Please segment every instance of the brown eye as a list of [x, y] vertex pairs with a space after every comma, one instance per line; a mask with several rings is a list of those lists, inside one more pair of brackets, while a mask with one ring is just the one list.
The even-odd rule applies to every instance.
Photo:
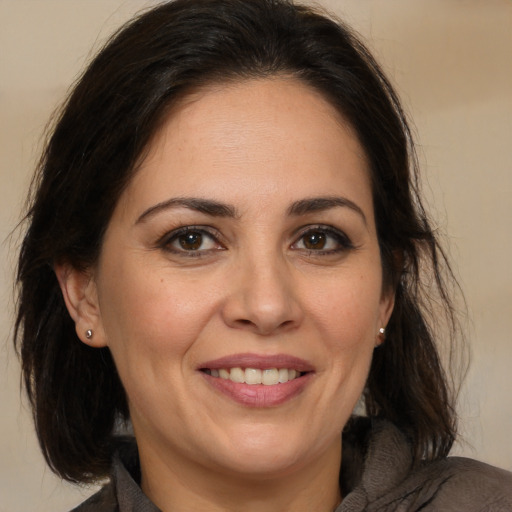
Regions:
[[322, 255], [331, 255], [353, 249], [354, 245], [345, 233], [331, 226], [315, 226], [302, 232], [302, 233], [295, 243], [291, 245], [291, 249], [307, 251], [309, 255], [321, 256]]
[[198, 250], [201, 246], [203, 242], [203, 237], [201, 233], [195, 232], [189, 232], [178, 237], [177, 240], [181, 248], [187, 251]]
[[176, 230], [164, 236], [160, 243], [161, 247], [165, 250], [176, 254], [180, 254], [184, 256], [202, 256], [214, 250], [223, 250], [224, 248], [215, 235], [204, 229], [187, 226]]
[[325, 248], [327, 237], [325, 233], [318, 231], [313, 231], [306, 234], [303, 238], [303, 243], [305, 248], [309, 250], [321, 250]]

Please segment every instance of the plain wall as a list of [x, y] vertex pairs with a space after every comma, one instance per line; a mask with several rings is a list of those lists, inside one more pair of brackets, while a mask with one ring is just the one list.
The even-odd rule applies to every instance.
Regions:
[[[395, 84], [416, 125], [421, 163], [426, 181], [426, 194], [440, 229], [446, 233], [452, 256], [466, 294], [471, 317], [470, 334], [473, 364], [465, 384], [460, 405], [462, 441], [455, 451], [512, 470], [512, 374], [512, 268], [512, 1], [506, 0], [326, 0], [320, 2], [360, 30]], [[158, 2], [136, 0], [0, 0], [0, 240], [6, 240], [18, 221], [47, 120], [91, 54], [113, 29], [141, 8]], [[78, 490], [57, 480], [46, 467], [40, 455], [26, 402], [20, 400], [19, 364], [12, 350], [11, 336], [13, 319], [12, 279], [17, 241], [15, 236], [0, 246], [0, 403], [3, 411], [0, 420], [0, 512], [54, 511], [67, 510], [91, 493], [91, 489]]]

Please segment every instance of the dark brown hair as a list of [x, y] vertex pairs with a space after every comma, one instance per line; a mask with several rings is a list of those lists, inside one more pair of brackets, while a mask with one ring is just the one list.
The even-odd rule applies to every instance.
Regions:
[[[456, 327], [447, 284], [454, 281], [423, 208], [417, 190], [417, 167], [410, 130], [394, 90], [369, 52], [349, 28], [323, 14], [285, 0], [178, 0], [157, 6], [129, 23], [110, 39], [74, 87], [51, 131], [35, 177], [26, 221], [28, 226], [19, 257], [18, 275], [19, 293], [15, 336], [41, 447], [51, 469], [70, 481], [90, 481], [107, 475], [116, 438], [116, 424], [129, 416], [126, 397], [108, 348], [92, 349], [79, 340], [64, 303], [53, 268], [56, 262], [66, 262], [79, 269], [94, 265], [101, 249], [102, 237], [121, 192], [131, 178], [163, 116], [176, 101], [193, 90], [208, 84], [284, 75], [293, 76], [324, 94], [353, 128], [366, 153], [370, 165], [375, 213], [385, 282], [396, 290], [396, 306], [387, 327], [386, 343], [375, 352], [365, 392], [367, 414], [387, 418], [408, 433], [413, 444], [415, 460], [445, 457], [455, 438], [455, 420], [450, 393], [434, 341], [434, 307], [445, 314], [449, 327]], [[447, 344], [454, 331], [447, 330]]]

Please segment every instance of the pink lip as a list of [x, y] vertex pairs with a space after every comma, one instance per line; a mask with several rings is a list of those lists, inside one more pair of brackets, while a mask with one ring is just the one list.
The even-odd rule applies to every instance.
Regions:
[[284, 368], [295, 369], [301, 372], [310, 372], [314, 371], [314, 367], [306, 361], [297, 357], [285, 354], [265, 355], [261, 355], [250, 353], [241, 353], [222, 357], [214, 360], [204, 362], [199, 365], [197, 369], [215, 369], [241, 367], [242, 368], [257, 368], [261, 369], [280, 368]]
[[247, 407], [262, 408], [276, 407], [301, 394], [311, 381], [314, 374], [314, 367], [305, 360], [285, 354], [269, 355], [261, 355], [247, 353], [227, 356], [203, 363], [197, 369], [216, 369], [237, 367], [266, 369], [271, 368], [284, 368], [295, 369], [301, 372], [308, 372], [293, 380], [271, 386], [261, 385], [251, 385], [243, 383], [236, 383], [230, 380], [214, 377], [204, 372], [200, 372], [206, 382], [217, 391], [238, 403]]
[[215, 389], [236, 402], [247, 407], [262, 408], [276, 407], [299, 395], [305, 388], [311, 380], [313, 373], [307, 373], [293, 380], [280, 384], [270, 386], [262, 385], [252, 385], [241, 383], [236, 383], [229, 380], [211, 376], [203, 372], [202, 374], [207, 383]]

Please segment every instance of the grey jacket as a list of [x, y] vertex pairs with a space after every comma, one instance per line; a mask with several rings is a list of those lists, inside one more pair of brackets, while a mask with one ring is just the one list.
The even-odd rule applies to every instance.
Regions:
[[[358, 418], [353, 420], [343, 437], [343, 458], [340, 482], [344, 499], [335, 512], [411, 512], [415, 511], [430, 512], [499, 512], [512, 511], [512, 473], [466, 458], [452, 457], [412, 467], [411, 447], [405, 436], [393, 425], [385, 421]], [[136, 446], [133, 441], [121, 447], [114, 461], [111, 482], [72, 512], [159, 512], [158, 508], [145, 496], [137, 483], [140, 477]]]

